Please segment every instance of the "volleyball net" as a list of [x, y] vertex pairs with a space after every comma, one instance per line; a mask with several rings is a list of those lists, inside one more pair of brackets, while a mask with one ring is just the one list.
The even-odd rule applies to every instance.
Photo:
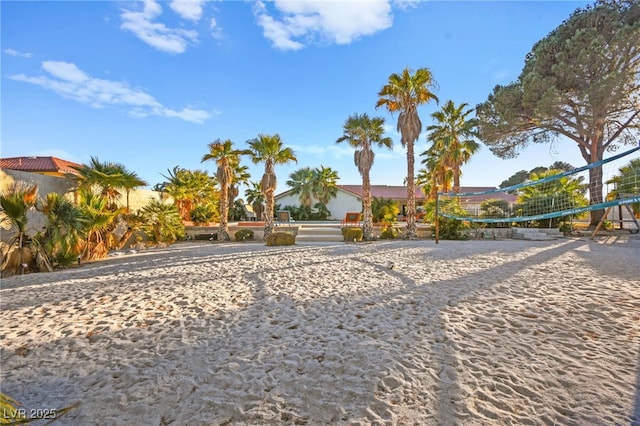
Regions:
[[[437, 207], [439, 216], [457, 220], [490, 224], [504, 224], [516, 222], [532, 222], [544, 226], [556, 226], [559, 222], [588, 215], [590, 211], [607, 209], [617, 206], [625, 206], [632, 218], [640, 214], [640, 154], [640, 144], [639, 146], [606, 159], [581, 167], [566, 171], [550, 170], [532, 173], [527, 181], [504, 188], [474, 192], [454, 193], [438, 192]], [[588, 170], [602, 166], [603, 198], [602, 202], [592, 203], [589, 199], [589, 183]]]

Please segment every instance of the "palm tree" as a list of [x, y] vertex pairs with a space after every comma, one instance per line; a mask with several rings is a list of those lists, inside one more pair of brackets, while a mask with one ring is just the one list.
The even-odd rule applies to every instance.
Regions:
[[81, 211], [85, 221], [85, 226], [84, 233], [86, 236], [82, 252], [82, 258], [88, 260], [93, 260], [105, 258], [109, 250], [109, 234], [114, 229], [117, 218], [125, 209], [111, 210], [109, 199], [104, 195], [95, 193], [89, 189], [83, 188], [78, 191], [78, 206]]
[[0, 225], [5, 229], [10, 230], [15, 228], [16, 235], [11, 239], [7, 252], [3, 253], [2, 272], [9, 273], [23, 272], [24, 267], [23, 265], [31, 263], [33, 256], [31, 249], [25, 246], [27, 226], [29, 221], [28, 212], [35, 207], [37, 199], [38, 185], [30, 185], [20, 181], [8, 186], [6, 190], [0, 195], [0, 208], [1, 206]]
[[318, 168], [314, 169], [314, 176], [312, 188], [312, 195], [321, 203], [326, 206], [331, 198], [336, 197], [338, 189], [337, 187], [337, 183], [339, 179], [338, 173], [329, 167], [321, 166]]
[[38, 208], [46, 217], [46, 224], [42, 242], [51, 261], [63, 266], [75, 261], [76, 257], [80, 252], [81, 241], [84, 237], [84, 232], [87, 223], [80, 208], [57, 193], [49, 193], [45, 199]]
[[137, 187], [147, 185], [147, 182], [138, 177], [135, 172], [131, 172], [123, 165], [119, 163], [107, 162], [102, 162], [96, 157], [91, 157], [90, 165], [83, 165], [76, 169], [79, 175], [71, 175], [72, 178], [78, 182], [78, 189], [92, 189], [97, 188], [101, 194], [107, 198], [110, 210], [117, 210], [117, 202], [121, 195], [118, 189], [124, 189], [127, 195], [126, 206], [128, 212], [129, 206], [129, 194], [131, 190]]
[[412, 239], [417, 237], [416, 224], [415, 186], [414, 165], [415, 161], [414, 150], [414, 143], [418, 139], [422, 126], [417, 110], [418, 106], [434, 100], [438, 103], [438, 98], [431, 90], [436, 84], [430, 70], [426, 68], [419, 68], [413, 75], [407, 67], [401, 74], [391, 74], [386, 85], [378, 93], [379, 98], [375, 107], [385, 106], [390, 113], [399, 112], [397, 129], [401, 134], [401, 143], [407, 150], [407, 225], [405, 237]]
[[224, 141], [219, 139], [208, 144], [209, 152], [203, 156], [201, 162], [212, 160], [216, 162], [217, 168], [216, 175], [220, 188], [220, 194], [219, 205], [220, 215], [218, 237], [218, 241], [229, 241], [230, 237], [228, 232], [229, 190], [230, 186], [234, 183], [234, 169], [238, 167], [240, 162], [240, 156], [249, 153], [247, 150], [240, 150], [234, 149], [232, 141], [228, 139]]
[[241, 214], [239, 209], [235, 208], [236, 204], [236, 197], [240, 194], [239, 185], [248, 183], [251, 176], [249, 172], [248, 166], [238, 164], [233, 167], [232, 175], [233, 173], [233, 179], [231, 184], [229, 187], [229, 199], [228, 203], [229, 209], [229, 220], [241, 220], [240, 216], [244, 216], [244, 201], [240, 199], [238, 203], [243, 209]]
[[142, 219], [142, 228], [152, 241], [159, 243], [172, 243], [184, 235], [184, 226], [181, 221], [181, 217], [175, 204], [167, 204], [161, 201], [155, 200], [151, 200], [146, 206], [142, 208], [140, 215]]
[[[632, 195], [636, 195], [640, 194], [640, 158], [633, 159], [627, 164], [619, 168], [619, 173], [612, 178], [606, 181], [607, 184], [615, 184], [614, 190], [610, 191], [607, 198], [611, 200], [618, 198], [626, 198]], [[640, 203], [634, 203], [630, 205], [637, 216], [640, 212]]]
[[355, 114], [349, 117], [343, 126], [343, 136], [337, 139], [336, 143], [348, 142], [351, 147], [355, 148], [354, 159], [355, 164], [362, 177], [363, 185], [363, 240], [371, 240], [373, 237], [373, 223], [371, 201], [371, 186], [369, 173], [374, 162], [375, 155], [372, 149], [373, 144], [382, 147], [391, 148], [393, 144], [392, 138], [384, 137], [384, 119], [379, 117], [370, 118], [366, 113], [361, 115]]
[[292, 161], [297, 163], [297, 159], [292, 149], [284, 146], [279, 135], [268, 135], [260, 134], [257, 138], [247, 141], [250, 147], [252, 160], [256, 164], [262, 162], [265, 164], [265, 170], [261, 182], [261, 186], [265, 197], [266, 207], [264, 237], [265, 239], [272, 233], [274, 225], [273, 212], [274, 214], [274, 193], [277, 186], [277, 179], [275, 173], [275, 165], [280, 164], [286, 164]]
[[265, 201], [264, 194], [261, 187], [261, 182], [250, 182], [251, 187], [245, 190], [245, 194], [247, 201], [252, 207], [254, 213], [257, 218], [261, 218], [264, 211], [264, 205]]
[[469, 105], [465, 102], [457, 106], [449, 99], [441, 110], [433, 113], [432, 118], [438, 123], [427, 127], [429, 134], [427, 139], [433, 143], [432, 147], [420, 155], [436, 155], [442, 158], [441, 166], [451, 168], [453, 180], [453, 192], [460, 193], [460, 186], [461, 166], [470, 160], [471, 156], [479, 149], [479, 144], [473, 139], [478, 137], [477, 128], [478, 123], [477, 119], [468, 119], [469, 114], [474, 110], [464, 110]]
[[179, 211], [182, 220], [187, 221], [191, 220], [191, 211], [198, 205], [210, 205], [214, 203], [218, 197], [216, 188], [217, 184], [215, 177], [209, 175], [207, 171], [197, 170], [192, 171], [176, 166], [172, 170], [168, 170], [169, 176], [164, 176], [168, 181], [162, 184], [166, 194], [172, 197]]
[[293, 194], [299, 195], [299, 199], [301, 206], [310, 208], [312, 204], [312, 196], [314, 188], [315, 178], [314, 170], [309, 167], [305, 167], [291, 173], [289, 176], [290, 179], [285, 184], [290, 187]]
[[[565, 176], [558, 179], [537, 185], [532, 185], [518, 189], [518, 198], [517, 213], [522, 216], [534, 216], [546, 214], [561, 210], [566, 210], [575, 209], [587, 206], [589, 202], [585, 196], [587, 187], [579, 177], [573, 177]], [[541, 180], [562, 173], [558, 170], [551, 169], [540, 173], [532, 173], [530, 177], [531, 182]], [[554, 218], [549, 219], [542, 219], [537, 221], [540, 227], [557, 226], [557, 221], [562, 219]], [[574, 217], [579, 216], [574, 214], [568, 217]]]

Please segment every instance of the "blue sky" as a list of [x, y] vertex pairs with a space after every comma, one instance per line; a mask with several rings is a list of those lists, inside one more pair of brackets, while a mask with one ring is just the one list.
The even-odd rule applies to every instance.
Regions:
[[[240, 148], [259, 134], [277, 134], [298, 156], [298, 163], [278, 167], [278, 192], [286, 190], [287, 175], [301, 167], [328, 166], [339, 172], [341, 184], [357, 184], [362, 181], [353, 163], [353, 151], [345, 144], [336, 144], [348, 115], [360, 113], [383, 117], [396, 147], [391, 151], [378, 149], [371, 175], [373, 184], [401, 185], [406, 174], [406, 156], [396, 129], [396, 117], [375, 108], [377, 94], [391, 73], [424, 67], [432, 69], [441, 103], [422, 106], [419, 111], [424, 127], [432, 124], [430, 115], [450, 99], [474, 107], [487, 99], [494, 86], [516, 80], [533, 45], [569, 17], [574, 10], [590, 3], [581, 1], [492, 2], [396, 1], [292, 1], [294, 2], [190, 1], [73, 1], [60, 2], [1, 1], [1, 157], [51, 155], [86, 164], [91, 158], [122, 163], [152, 185], [161, 182], [173, 166], [214, 171], [214, 163], [200, 163], [210, 141], [229, 138]], [[503, 160], [493, 156], [486, 146], [463, 168], [462, 186], [496, 186], [519, 170], [564, 160], [577, 167], [585, 164], [573, 142], [561, 141], [553, 145], [529, 146], [517, 159]], [[259, 181], [264, 169], [247, 161], [253, 180]], [[416, 144], [416, 155], [427, 148], [425, 133]]]

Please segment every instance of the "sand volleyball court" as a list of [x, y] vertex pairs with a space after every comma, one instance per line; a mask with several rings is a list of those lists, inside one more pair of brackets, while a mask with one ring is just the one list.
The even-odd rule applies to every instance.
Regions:
[[81, 403], [55, 424], [82, 425], [128, 424], [145, 425], [261, 425], [288, 424], [491, 425], [495, 424], [640, 425], [640, 240], [629, 237], [625, 241], [581, 238], [550, 241], [443, 241], [379, 242], [368, 244], [330, 244], [266, 247], [259, 243], [237, 244], [181, 243], [165, 249], [140, 252], [60, 272], [23, 275], [2, 280], [0, 321], [2, 390], [32, 409], [50, 409]]

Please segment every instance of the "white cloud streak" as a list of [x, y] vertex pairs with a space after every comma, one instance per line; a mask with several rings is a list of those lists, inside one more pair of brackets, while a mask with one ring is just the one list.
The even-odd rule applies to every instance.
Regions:
[[164, 106], [151, 95], [142, 90], [131, 88], [127, 83], [96, 78], [90, 76], [72, 63], [57, 61], [46, 61], [41, 64], [43, 69], [49, 75], [33, 76], [27, 76], [23, 74], [9, 76], [10, 79], [36, 85], [52, 91], [63, 97], [88, 105], [94, 108], [103, 108], [109, 106], [120, 106], [129, 108], [128, 115], [136, 118], [155, 116], [180, 119], [186, 121], [201, 124], [212, 116], [207, 111], [188, 108], [176, 110]]
[[276, 19], [267, 9], [267, 3], [260, 1], [255, 3], [253, 11], [258, 23], [263, 29], [263, 35], [270, 40], [275, 48], [282, 50], [298, 50], [310, 44], [324, 43], [337, 44], [348, 44], [361, 37], [374, 34], [391, 26], [393, 19], [391, 11], [391, 6], [388, 0], [353, 0], [348, 2], [332, 1], [303, 1], [275, 0], [273, 3], [280, 17]]
[[10, 48], [6, 48], [8, 49], [4, 49], [4, 53], [8, 54], [7, 55], [15, 57], [29, 58], [33, 57], [31, 53], [26, 53], [20, 52]]
[[[138, 11], [124, 10], [121, 15], [122, 24], [121, 29], [132, 32], [141, 40], [151, 46], [159, 50], [170, 53], [178, 54], [184, 52], [189, 44], [197, 41], [198, 33], [192, 30], [178, 29], [170, 28], [163, 24], [153, 21], [161, 15], [162, 9], [160, 5], [153, 0], [144, 0], [144, 7], [142, 11]], [[182, 13], [192, 14], [189, 16], [196, 16], [192, 6], [183, 7]]]

